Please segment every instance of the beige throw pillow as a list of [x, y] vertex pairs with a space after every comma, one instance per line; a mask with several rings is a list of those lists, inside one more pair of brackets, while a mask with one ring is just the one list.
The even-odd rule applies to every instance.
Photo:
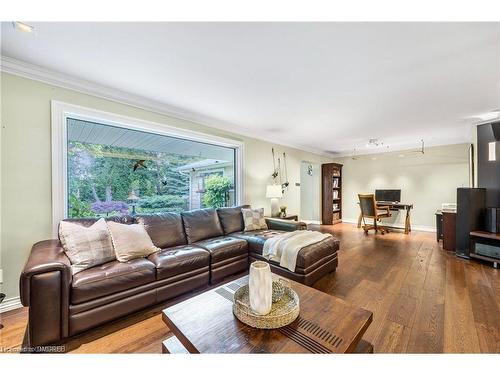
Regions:
[[59, 225], [59, 237], [64, 250], [70, 261], [73, 275], [84, 270], [116, 259], [107, 225], [104, 219], [98, 219], [91, 227], [86, 227], [76, 223], [61, 221]]
[[161, 250], [154, 245], [143, 224], [123, 224], [109, 221], [107, 224], [111, 235], [117, 260], [121, 262], [125, 262], [136, 258], [145, 257], [155, 252]]
[[264, 229], [268, 229], [264, 216], [264, 208], [254, 209], [243, 208], [241, 209], [244, 221], [244, 231], [250, 231]]

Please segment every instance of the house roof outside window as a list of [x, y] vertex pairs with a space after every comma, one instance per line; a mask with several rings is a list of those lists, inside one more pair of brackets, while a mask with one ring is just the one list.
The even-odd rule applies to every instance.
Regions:
[[187, 172], [210, 169], [219, 168], [230, 166], [233, 162], [223, 160], [213, 159], [206, 159], [192, 163], [176, 168], [177, 172]]

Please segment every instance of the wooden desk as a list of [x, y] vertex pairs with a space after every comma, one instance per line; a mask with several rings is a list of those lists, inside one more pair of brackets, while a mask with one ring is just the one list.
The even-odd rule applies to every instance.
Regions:
[[300, 297], [300, 315], [294, 322], [283, 328], [267, 330], [253, 328], [239, 321], [233, 314], [233, 295], [238, 288], [248, 282], [248, 276], [243, 277], [174, 305], [163, 310], [162, 319], [177, 338], [166, 340], [163, 344], [163, 352], [168, 353], [336, 353], [374, 352], [372, 345], [362, 340], [363, 335], [374, 318], [372, 312], [352, 305], [342, 300], [307, 286], [291, 281], [292, 287]]
[[[413, 204], [404, 203], [398, 202], [386, 202], [378, 201], [376, 205], [383, 207], [389, 207], [390, 211], [397, 211], [404, 210], [406, 211], [405, 220], [404, 233], [408, 235], [411, 231], [410, 209], [413, 209]], [[358, 219], [357, 227], [360, 228], [361, 226], [362, 216], [360, 212]]]

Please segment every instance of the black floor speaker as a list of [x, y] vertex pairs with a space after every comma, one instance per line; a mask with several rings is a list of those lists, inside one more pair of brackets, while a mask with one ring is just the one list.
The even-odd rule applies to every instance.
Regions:
[[469, 258], [470, 250], [470, 232], [476, 230], [484, 230], [485, 226], [484, 220], [485, 212], [486, 189], [482, 188], [457, 188], [457, 203], [456, 226], [456, 255], [465, 258]]
[[485, 230], [489, 232], [496, 233], [500, 233], [500, 208], [496, 207], [488, 207], [485, 211]]

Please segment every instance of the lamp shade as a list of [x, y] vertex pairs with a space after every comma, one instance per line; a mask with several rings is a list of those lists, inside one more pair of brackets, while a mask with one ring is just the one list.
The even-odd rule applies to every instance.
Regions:
[[281, 198], [282, 196], [282, 189], [280, 185], [268, 185], [266, 189], [266, 198]]

